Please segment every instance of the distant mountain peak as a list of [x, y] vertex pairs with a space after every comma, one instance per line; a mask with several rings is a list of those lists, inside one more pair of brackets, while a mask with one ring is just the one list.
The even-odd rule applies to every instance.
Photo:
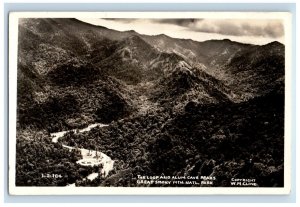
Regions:
[[140, 34], [138, 33], [134, 30], [128, 30], [124, 32], [131, 33], [136, 35]]
[[155, 35], [158, 37], [171, 38], [165, 34], [162, 33], [162, 34]]
[[110, 30], [112, 30], [104, 26], [100, 25], [96, 25], [88, 22], [82, 21], [79, 19], [73, 18], [69, 19], [75, 23], [79, 23], [88, 25], [92, 27], [105, 29]]
[[230, 42], [232, 42], [230, 39], [226, 38], [224, 39], [223, 40], [223, 41]]
[[271, 42], [266, 44], [266, 45], [273, 46], [283, 46], [285, 45], [277, 41], [273, 41]]
[[233, 43], [237, 43], [241, 44], [243, 43], [233, 41], [227, 38], [223, 39], [214, 39], [203, 41], [204, 42], [214, 42], [219, 43], [220, 42]]

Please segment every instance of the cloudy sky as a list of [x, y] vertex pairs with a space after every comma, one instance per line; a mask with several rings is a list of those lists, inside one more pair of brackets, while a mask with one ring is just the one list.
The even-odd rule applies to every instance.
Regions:
[[78, 19], [95, 25], [100, 25], [112, 29], [121, 31], [134, 30], [139, 33], [149, 35], [165, 34], [172, 37], [177, 38], [192, 39], [198, 41], [203, 41], [211, 39], [229, 39], [240, 42], [256, 44], [265, 44], [276, 40], [277, 41], [284, 43], [284, 28], [282, 23], [280, 20], [270, 19], [207, 19], [126, 19], [122, 18], [116, 19], [108, 18], [110, 19]]

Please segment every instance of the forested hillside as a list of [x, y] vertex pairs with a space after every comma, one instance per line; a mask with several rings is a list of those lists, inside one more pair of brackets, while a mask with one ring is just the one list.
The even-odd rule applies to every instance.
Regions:
[[[284, 88], [285, 62], [284, 45], [278, 42], [273, 42], [262, 46], [238, 43], [227, 39], [198, 42], [187, 39], [177, 39], [162, 35], [147, 36], [131, 31], [120, 32], [103, 27], [91, 25], [75, 19], [20, 19], [19, 27], [17, 105], [17, 149], [16, 184], [23, 186], [64, 186], [75, 183], [76, 186], [157, 186], [153, 184], [141, 184], [137, 182], [138, 175], [199, 176], [211, 176], [216, 178], [211, 186], [229, 186], [232, 177], [255, 179], [258, 187], [282, 187], [284, 171]], [[101, 173], [102, 166], [83, 166], [76, 162], [84, 156], [80, 152], [80, 148], [102, 152], [113, 160], [113, 168], [107, 176], [99, 176], [95, 179], [85, 179], [91, 173]], [[51, 133], [67, 131], [53, 144]], [[103, 127], [96, 127], [79, 132], [94, 123], [108, 124]], [[55, 179], [43, 176], [47, 174], [63, 175]], [[198, 183], [192, 185], [202, 187], [207, 185]], [[191, 186], [174, 184], [162, 186]]]

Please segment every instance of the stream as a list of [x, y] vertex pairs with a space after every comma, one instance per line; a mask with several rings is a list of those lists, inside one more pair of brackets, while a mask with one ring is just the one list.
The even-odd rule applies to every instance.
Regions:
[[[75, 162], [79, 164], [79, 165], [86, 166], [97, 166], [102, 165], [102, 168], [103, 167], [101, 171], [100, 176], [106, 177], [108, 174], [113, 168], [114, 162], [110, 157], [103, 153], [98, 151], [81, 148], [78, 148], [81, 152], [82, 159], [81, 159]], [[97, 127], [97, 126], [101, 127], [105, 127], [109, 125], [104, 124], [96, 123], [90, 125], [85, 128], [81, 129], [76, 129], [64, 131], [53, 133], [50, 134], [52, 138], [52, 143], [57, 143], [59, 139], [63, 138], [65, 134], [72, 131], [76, 134], [77, 133], [81, 133], [89, 131], [93, 128]], [[99, 176], [99, 173], [93, 173], [84, 178], [85, 179], [93, 180]], [[65, 148], [69, 149], [69, 151], [70, 151], [76, 148], [74, 147], [69, 146], [65, 145], [61, 145]], [[76, 187], [74, 182], [73, 184], [70, 184], [66, 186], [68, 187]]]

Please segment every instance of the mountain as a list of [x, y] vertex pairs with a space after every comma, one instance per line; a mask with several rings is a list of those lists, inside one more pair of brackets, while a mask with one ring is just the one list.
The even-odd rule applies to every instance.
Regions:
[[[92, 61], [91, 56], [92, 50], [102, 50], [96, 46], [100, 44], [109, 50], [98, 53], [96, 58], [103, 59], [112, 55], [114, 44], [115, 42], [102, 37], [100, 27], [96, 27], [82, 23], [74, 19], [21, 19], [19, 26], [18, 73], [18, 119], [21, 127], [25, 127], [31, 125], [40, 129], [46, 129], [51, 132], [74, 127], [74, 121], [81, 117], [76, 126], [83, 126], [100, 119], [97, 117], [102, 114], [101, 110], [106, 110], [104, 106], [111, 106], [116, 103], [118, 108], [123, 109], [122, 113], [111, 114], [111, 117], [99, 118], [104, 122], [109, 122], [117, 118], [127, 115], [133, 110], [132, 101], [128, 97], [129, 93], [120, 81], [101, 72], [101, 69]], [[97, 28], [97, 33], [92, 31], [91, 30]], [[107, 31], [103, 27], [102, 31]]]
[[[236, 82], [236, 79], [246, 79], [251, 76], [255, 76], [255, 80], [251, 85], [257, 83], [256, 80], [264, 80], [270, 78], [264, 74], [268, 67], [274, 67], [274, 65], [263, 65], [259, 66], [260, 62], [254, 63], [265, 58], [277, 58], [278, 68], [284, 68], [284, 46], [279, 43], [259, 46], [234, 42], [227, 39], [221, 40], [211, 40], [203, 42], [198, 42], [188, 39], [180, 39], [172, 38], [162, 34], [153, 36], [141, 35], [133, 31], [120, 32], [103, 27], [85, 23], [75, 19], [29, 19], [21, 21], [20, 28], [20, 62], [23, 64], [30, 64], [34, 63], [34, 69], [41, 74], [45, 73], [58, 63], [63, 62], [74, 56], [83, 58], [89, 62], [94, 64], [110, 75], [114, 75], [120, 78], [127, 76], [128, 82], [138, 83], [141, 79], [151, 76], [152, 79], [156, 79], [162, 72], [170, 71], [175, 68], [178, 63], [183, 61], [188, 65], [194, 68], [198, 68], [203, 71], [212, 76], [234, 90], [242, 81]], [[256, 91], [242, 91], [250, 95], [241, 98], [240, 89], [235, 91], [237, 98], [231, 98], [235, 101], [240, 101], [251, 96], [259, 95], [259, 90], [263, 84], [259, 84]], [[270, 81], [266, 80], [267, 85], [274, 80], [273, 76]], [[22, 63], [26, 60], [31, 60], [30, 63]], [[248, 68], [243, 68], [242, 62]], [[277, 51], [276, 55], [272, 50]], [[278, 76], [282, 76], [281, 72]]]
[[[198, 42], [193, 40], [172, 38], [164, 34], [151, 36], [140, 34], [132, 30], [122, 32], [82, 22], [76, 19], [56, 18], [39, 18], [37, 19], [20, 19], [19, 26], [18, 51], [17, 120], [19, 155], [20, 160], [26, 160], [26, 148], [36, 141], [38, 146], [47, 146], [49, 153], [59, 146], [50, 144], [49, 133], [72, 129], [79, 129], [94, 123], [106, 123], [110, 126], [95, 129], [81, 134], [72, 133], [62, 139], [65, 145], [89, 149], [100, 150], [115, 160], [115, 168], [107, 178], [92, 182], [94, 186], [143, 186], [136, 183], [135, 176], [140, 175], [164, 175], [219, 176], [214, 186], [231, 186], [219, 179], [229, 180], [234, 176], [250, 178], [257, 178], [258, 186], [283, 186], [284, 106], [285, 46], [277, 41], [262, 46], [235, 42], [227, 39]], [[18, 168], [18, 175], [24, 176], [24, 180], [31, 180], [30, 174], [24, 174], [26, 166], [18, 163], [22, 167]], [[80, 175], [72, 173], [70, 179], [74, 181]], [[65, 156], [66, 152], [61, 147], [60, 154]], [[51, 160], [56, 163], [56, 157], [51, 155]], [[38, 134], [42, 134], [43, 139], [37, 138]], [[39, 180], [39, 184], [43, 185], [44, 180]], [[61, 181], [60, 186], [68, 183]], [[34, 163], [35, 157], [29, 158]], [[47, 160], [48, 154], [42, 157]], [[86, 170], [80, 167], [81, 173]]]
[[[213, 40], [198, 42], [188, 39], [177, 39], [162, 35], [147, 36], [131, 31], [120, 32], [103, 27], [85, 23], [75, 19], [46, 19], [21, 19], [19, 26], [19, 47], [18, 72], [20, 105], [23, 105], [33, 99], [33, 102], [45, 101], [53, 89], [59, 91], [62, 86], [66, 93], [72, 89], [65, 89], [71, 86], [78, 87], [86, 87], [100, 82], [105, 85], [107, 80], [112, 78], [122, 89], [121, 96], [126, 98], [132, 107], [144, 95], [155, 103], [168, 104], [172, 107], [182, 108], [190, 101], [206, 104], [231, 101], [238, 103], [267, 94], [274, 90], [278, 90], [282, 93], [284, 89], [284, 46], [279, 41], [260, 46], [240, 43], [226, 39], [222, 40]], [[148, 85], [152, 87], [144, 88], [142, 94], [139, 92], [142, 85]], [[136, 110], [142, 106], [135, 106]], [[27, 89], [27, 94], [22, 93]], [[43, 93], [43, 96], [36, 95]], [[25, 84], [28, 88], [24, 89]]]
[[[284, 91], [284, 85], [285, 63], [284, 46], [277, 42], [273, 42], [266, 45], [254, 47], [251, 49], [237, 53], [226, 66], [226, 68], [229, 68], [228, 74], [233, 77], [235, 77], [232, 86], [238, 89], [239, 93], [237, 92], [242, 98], [244, 94], [248, 94], [252, 96], [267, 94], [271, 91], [277, 88], [281, 88], [281, 93], [285, 92]], [[246, 98], [247, 95], [244, 96]]]
[[[241, 101], [268, 93], [264, 88], [268, 88], [281, 87], [284, 74], [284, 45], [278, 42], [273, 42], [266, 45], [260, 46], [235, 42], [227, 39], [221, 40], [210, 40], [202, 42], [198, 42], [186, 39], [177, 39], [169, 37], [165, 35], [149, 36], [144, 35], [143, 38], [160, 51], [174, 53], [180, 56], [190, 65], [195, 68], [199, 68], [199, 70], [204, 72], [218, 80], [219, 80], [231, 90], [231, 100], [237, 102]], [[278, 71], [274, 71], [275, 67], [279, 69]]]

